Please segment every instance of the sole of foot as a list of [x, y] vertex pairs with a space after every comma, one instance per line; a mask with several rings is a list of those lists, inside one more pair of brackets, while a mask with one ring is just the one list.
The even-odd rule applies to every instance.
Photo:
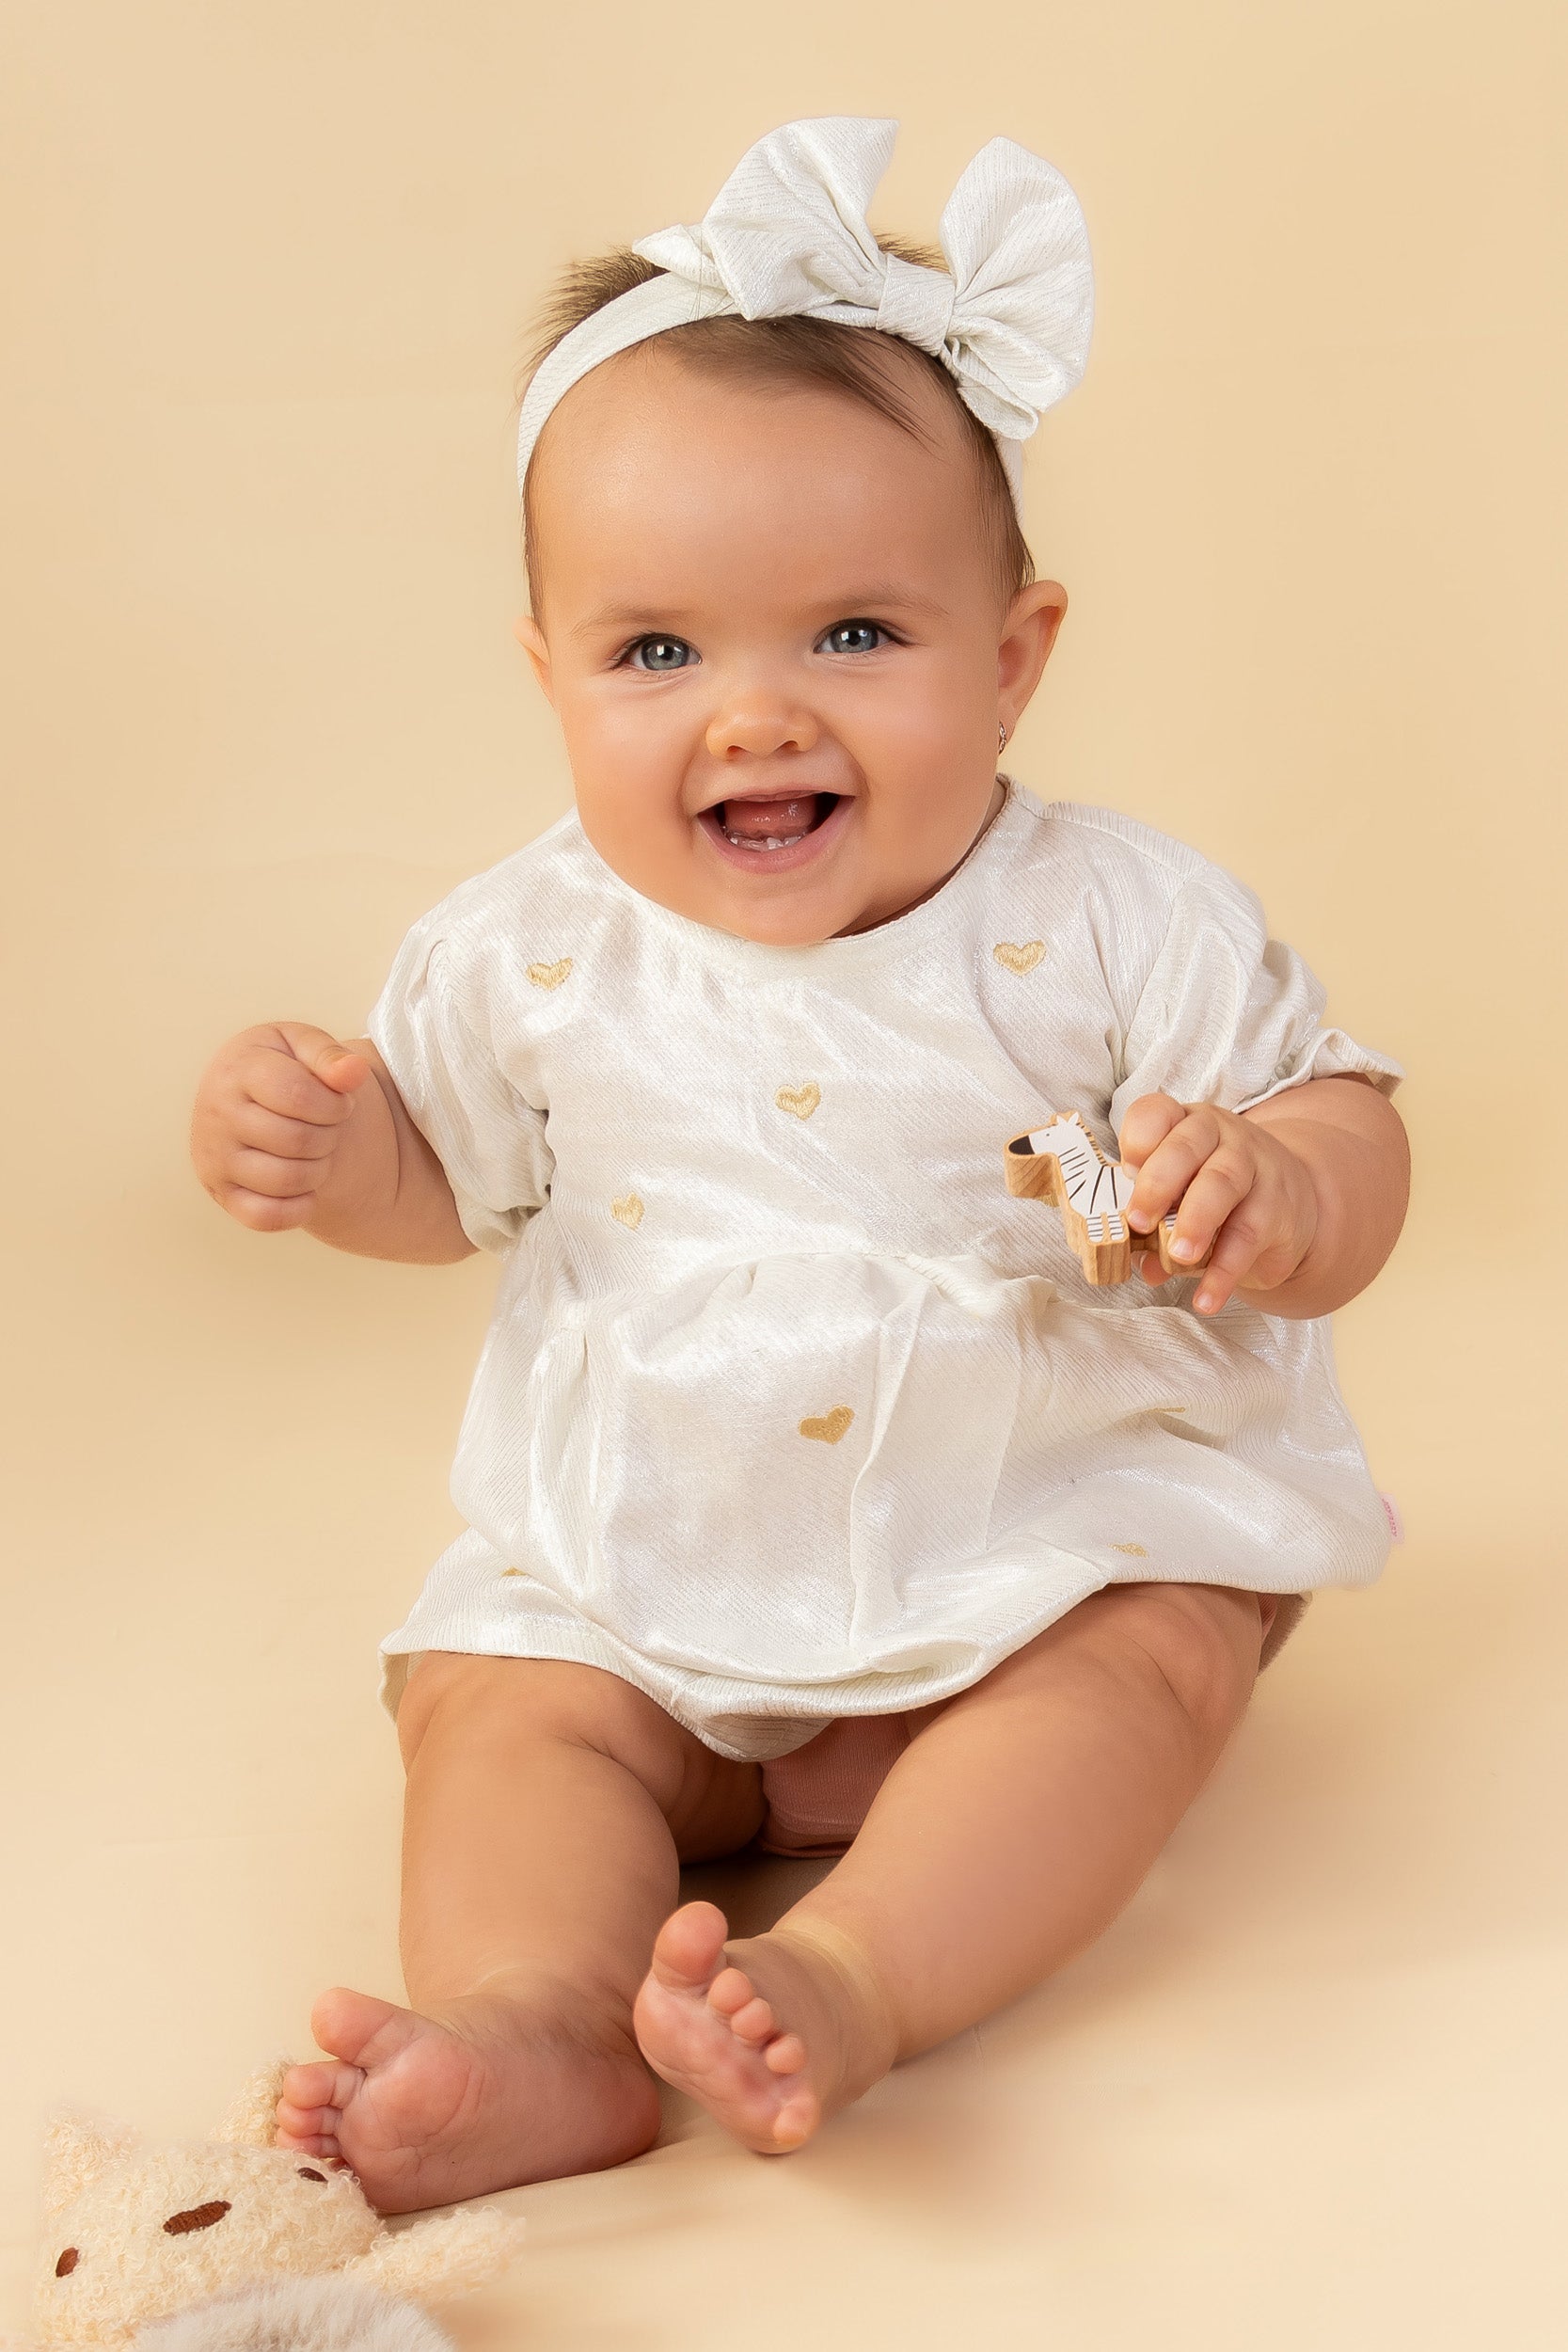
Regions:
[[385, 2215], [415, 2211], [546, 2178], [605, 2168], [643, 2151], [657, 2134], [658, 2094], [628, 2039], [624, 2051], [529, 2013], [526, 2005], [476, 1994], [429, 2017], [362, 1994], [340, 1989], [323, 1995], [312, 2014], [312, 2030], [329, 2058], [296, 2066], [286, 2075], [277, 2113], [277, 2145], [349, 2165], [373, 2205]]
[[772, 1998], [764, 1997], [752, 1973], [725, 1961], [725, 1915], [710, 1903], [686, 1904], [667, 1920], [656, 1943], [652, 1964], [634, 2006], [634, 2026], [641, 2053], [657, 2074], [704, 2106], [732, 2136], [759, 2153], [785, 2153], [806, 2143], [824, 2117], [805, 2037], [782, 2024], [775, 2005], [795, 1991], [801, 1998], [802, 2016], [811, 2005], [802, 1983], [788, 1980], [800, 1964], [786, 1960], [766, 1971]]

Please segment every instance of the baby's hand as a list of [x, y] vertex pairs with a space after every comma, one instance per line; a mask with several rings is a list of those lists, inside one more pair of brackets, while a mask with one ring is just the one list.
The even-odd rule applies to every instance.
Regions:
[[309, 1025], [287, 1022], [259, 1025], [241, 1032], [222, 1046], [200, 1080], [192, 1119], [191, 1152], [200, 1183], [220, 1206], [250, 1230], [275, 1232], [308, 1223], [329, 1179], [371, 1064], [362, 1056]]
[[[1210, 1104], [1184, 1105], [1165, 1094], [1153, 1094], [1135, 1101], [1127, 1113], [1118, 1140], [1123, 1161], [1138, 1172], [1127, 1216], [1133, 1232], [1151, 1232], [1165, 1213], [1178, 1212], [1171, 1253], [1179, 1259], [1199, 1259], [1212, 1243], [1213, 1254], [1193, 1304], [1199, 1312], [1214, 1313], [1238, 1287], [1265, 1292], [1291, 1280], [1317, 1236], [1318, 1200], [1308, 1168], [1268, 1127]], [[1166, 1279], [1156, 1252], [1142, 1254], [1143, 1276], [1155, 1284]]]

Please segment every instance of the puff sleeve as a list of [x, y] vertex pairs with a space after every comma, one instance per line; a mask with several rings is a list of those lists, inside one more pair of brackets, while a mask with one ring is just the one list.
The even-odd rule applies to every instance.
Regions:
[[1189, 1103], [1206, 1101], [1238, 1112], [1313, 1078], [1362, 1072], [1387, 1095], [1405, 1074], [1398, 1062], [1362, 1046], [1339, 1028], [1324, 1025], [1325, 990], [1291, 947], [1269, 937], [1261, 905], [1252, 891], [1206, 861], [1181, 881], [1171, 902], [1166, 928], [1126, 1023], [1109, 1118], [1116, 1132], [1133, 1101], [1159, 1090]]
[[545, 1109], [524, 1099], [502, 1068], [495, 1046], [482, 971], [442, 938], [437, 909], [409, 931], [367, 1023], [366, 1033], [380, 1053], [415, 1123], [438, 1156], [452, 1190], [460, 1223], [477, 1247], [503, 1255], [512, 1248], [528, 1218], [547, 1198], [554, 1159], [546, 1139]]

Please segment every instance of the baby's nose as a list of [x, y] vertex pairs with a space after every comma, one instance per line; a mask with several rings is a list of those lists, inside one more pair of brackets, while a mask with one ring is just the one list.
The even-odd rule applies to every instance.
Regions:
[[768, 757], [785, 751], [807, 752], [816, 745], [819, 730], [810, 712], [798, 706], [760, 698], [737, 700], [715, 715], [705, 734], [708, 753], [718, 760], [740, 756]]

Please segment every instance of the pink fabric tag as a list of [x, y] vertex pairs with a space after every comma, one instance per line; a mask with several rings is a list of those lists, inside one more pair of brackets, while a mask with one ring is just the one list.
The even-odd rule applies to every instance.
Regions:
[[1386, 1493], [1381, 1493], [1380, 1498], [1387, 1519], [1392, 1542], [1400, 1545], [1404, 1539], [1404, 1528], [1402, 1516], [1394, 1499]]

